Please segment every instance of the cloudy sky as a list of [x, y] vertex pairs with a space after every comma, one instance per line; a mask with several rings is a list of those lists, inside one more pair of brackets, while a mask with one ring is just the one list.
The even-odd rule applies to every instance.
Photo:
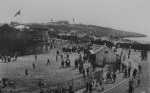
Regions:
[[[136, 32], [145, 34], [149, 36], [150, 36], [150, 0], [0, 0], [0, 23], [6, 23], [12, 21], [18, 21], [26, 23], [29, 22], [39, 22], [37, 23], [44, 22], [49, 22], [53, 18], [54, 21], [63, 20], [69, 20], [71, 24], [73, 18], [74, 16], [76, 24], [77, 23], [90, 24], [101, 26], [110, 27], [121, 30]], [[17, 16], [15, 19], [14, 17], [15, 13], [20, 9], [21, 9], [21, 16]]]

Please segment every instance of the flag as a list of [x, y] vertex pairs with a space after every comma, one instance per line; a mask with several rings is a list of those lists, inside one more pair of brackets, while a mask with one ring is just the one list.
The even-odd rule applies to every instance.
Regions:
[[18, 14], [19, 16], [21, 12], [20, 10], [14, 15], [15, 18]]

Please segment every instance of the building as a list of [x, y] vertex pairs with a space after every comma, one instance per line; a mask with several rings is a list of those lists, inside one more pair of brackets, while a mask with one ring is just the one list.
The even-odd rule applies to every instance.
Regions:
[[102, 46], [94, 46], [92, 50], [90, 50], [90, 54], [92, 55], [93, 61], [94, 61], [96, 65], [110, 64], [114, 64], [118, 61], [116, 60], [119, 59], [119, 54], [116, 52], [112, 51], [112, 49], [108, 48], [108, 47], [104, 45]]

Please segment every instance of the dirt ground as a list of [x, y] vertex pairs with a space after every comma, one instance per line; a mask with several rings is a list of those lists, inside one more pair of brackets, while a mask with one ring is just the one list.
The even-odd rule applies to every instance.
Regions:
[[[26, 56], [20, 57], [18, 57], [17, 61], [13, 61], [9, 63], [2, 62], [0, 59], [0, 77], [3, 78], [7, 78], [12, 80], [15, 81], [16, 85], [16, 87], [11, 88], [9, 87], [4, 89], [5, 93], [9, 93], [15, 91], [14, 93], [30, 93], [38, 89], [38, 79], [42, 79], [42, 80], [46, 81], [47, 85], [47, 86], [51, 86], [54, 84], [68, 80], [70, 80], [73, 78], [83, 77], [82, 76], [82, 74], [79, 74], [78, 69], [74, 69], [74, 60], [79, 56], [77, 55], [79, 54], [75, 53], [70, 54], [71, 63], [71, 67], [69, 68], [62, 68], [61, 65], [61, 61], [60, 57], [59, 59], [56, 63], [56, 49], [53, 49], [50, 53], [38, 55], [37, 58], [36, 62], [35, 60], [35, 56], [33, 55]], [[27, 68], [29, 73], [29, 77], [25, 77], [25, 69]], [[47, 60], [49, 57], [51, 64], [50, 66], [46, 66]], [[33, 69], [32, 65], [33, 61], [35, 64], [36, 69]]]

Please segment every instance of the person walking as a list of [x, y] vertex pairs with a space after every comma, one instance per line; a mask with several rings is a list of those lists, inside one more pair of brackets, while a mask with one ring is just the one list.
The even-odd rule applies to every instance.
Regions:
[[28, 75], [28, 71], [26, 67], [25, 73], [25, 77], [29, 76]]
[[50, 60], [48, 58], [47, 63], [46, 65], [50, 66]]

